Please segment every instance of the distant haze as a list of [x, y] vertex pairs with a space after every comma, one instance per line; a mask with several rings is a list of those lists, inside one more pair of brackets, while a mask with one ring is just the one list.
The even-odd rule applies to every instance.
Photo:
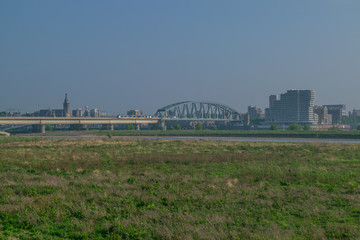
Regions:
[[291, 1], [287, 0], [237, 1], [186, 1], [115, 1], [67, 0], [55, 1], [1, 0], [0, 6], [0, 111], [19, 108], [21, 112], [32, 112], [39, 108], [61, 108], [65, 93], [68, 93], [71, 109], [87, 106], [111, 113], [124, 113], [130, 109], [139, 109], [151, 114], [159, 108], [179, 101], [200, 100], [223, 103], [241, 112], [247, 112], [247, 105], [256, 105], [262, 108], [267, 107], [269, 95], [282, 93], [289, 89], [314, 89], [316, 93], [316, 104], [347, 104], [347, 110], [360, 107], [360, 0], [313, 0]]

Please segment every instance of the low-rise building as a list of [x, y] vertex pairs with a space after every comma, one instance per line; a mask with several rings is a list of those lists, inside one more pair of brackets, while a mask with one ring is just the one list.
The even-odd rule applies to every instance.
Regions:
[[261, 109], [255, 106], [248, 106], [248, 113], [250, 117], [260, 118], [264, 118], [264, 115]]
[[343, 116], [347, 115], [346, 114], [346, 106], [343, 104], [339, 104], [335, 105], [323, 105], [324, 108], [325, 106], [328, 110], [328, 114], [331, 114], [332, 116], [332, 125], [341, 124], [342, 115]]
[[90, 117], [90, 111], [88, 106], [85, 106], [85, 109], [83, 115], [85, 117]]
[[83, 115], [83, 110], [80, 108], [77, 109], [72, 111], [72, 115], [75, 117], [82, 117]]
[[38, 117], [71, 117], [70, 108], [70, 104], [67, 97], [67, 94], [65, 94], [65, 99], [63, 105], [63, 109], [40, 109], [40, 110], [33, 113], [33, 116]]
[[353, 109], [352, 113], [351, 111], [349, 115], [351, 117], [360, 117], [360, 109]]
[[95, 109], [91, 109], [90, 112], [90, 116], [93, 117], [100, 117], [100, 110], [96, 108]]
[[330, 114], [328, 114], [328, 111], [327, 107], [321, 106], [314, 106], [314, 113], [315, 117], [317, 120], [317, 124], [324, 125], [332, 124], [332, 115]]
[[131, 110], [127, 111], [127, 115], [132, 115], [139, 116], [143, 115], [143, 112], [139, 110], [135, 109], [136, 110]]

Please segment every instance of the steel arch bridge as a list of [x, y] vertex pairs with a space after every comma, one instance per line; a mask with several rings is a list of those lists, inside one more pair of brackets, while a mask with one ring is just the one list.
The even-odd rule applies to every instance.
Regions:
[[227, 106], [221, 104], [215, 103], [206, 102], [184, 101], [185, 102], [180, 102], [165, 106], [165, 107], [158, 109], [155, 115], [163, 117], [170, 120], [210, 120], [215, 121], [213, 120], [220, 121], [238, 121], [241, 115], [235, 110]]

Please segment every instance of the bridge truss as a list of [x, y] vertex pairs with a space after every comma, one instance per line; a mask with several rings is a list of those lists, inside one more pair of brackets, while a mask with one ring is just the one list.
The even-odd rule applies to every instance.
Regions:
[[158, 109], [155, 115], [158, 116], [165, 117], [165, 120], [200, 120], [233, 121], [238, 121], [241, 115], [235, 110], [227, 106], [221, 104], [215, 103], [206, 102], [184, 101], [185, 102], [180, 102], [166, 106], [162, 108]]

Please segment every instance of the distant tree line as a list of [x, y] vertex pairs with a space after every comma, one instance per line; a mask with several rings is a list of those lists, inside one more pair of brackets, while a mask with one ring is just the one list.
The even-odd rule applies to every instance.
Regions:
[[261, 123], [265, 121], [265, 120], [264, 118], [254, 117], [250, 117], [250, 125], [253, 126], [257, 126], [261, 124]]
[[[287, 130], [292, 131], [303, 131], [301, 130], [307, 131], [311, 130], [311, 129], [310, 125], [306, 124], [303, 128], [300, 124], [290, 124], [288, 128], [287, 129]], [[278, 126], [276, 124], [272, 124], [270, 127], [271, 130], [278, 130]]]
[[360, 117], [358, 116], [350, 116], [352, 117], [346, 116], [342, 116], [341, 123], [346, 125], [357, 126], [360, 122]]

